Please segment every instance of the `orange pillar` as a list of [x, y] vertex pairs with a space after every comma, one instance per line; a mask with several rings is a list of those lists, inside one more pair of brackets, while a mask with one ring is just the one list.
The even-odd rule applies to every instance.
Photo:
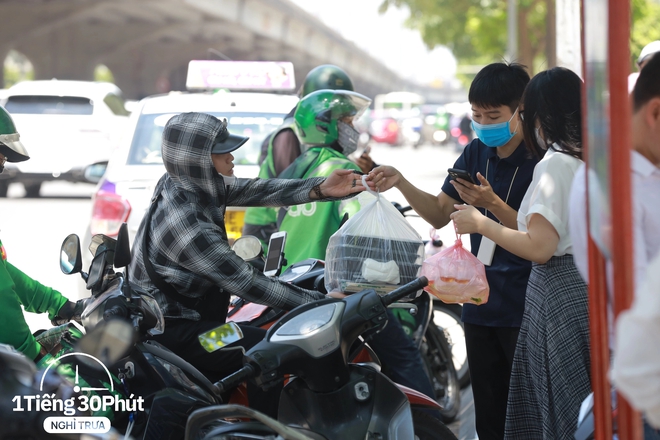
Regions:
[[[609, 9], [608, 16], [609, 33], [608, 40], [608, 62], [610, 101], [610, 184], [612, 215], [612, 258], [614, 270], [614, 309], [616, 317], [623, 310], [629, 308], [632, 301], [634, 289], [633, 276], [633, 247], [630, 158], [631, 142], [630, 132], [631, 114], [627, 86], [627, 78], [629, 74], [630, 55], [629, 50], [630, 24], [630, 0], [608, 0]], [[619, 439], [624, 440], [641, 440], [641, 424], [639, 414], [632, 409], [622, 396], [618, 394], [619, 424]]]

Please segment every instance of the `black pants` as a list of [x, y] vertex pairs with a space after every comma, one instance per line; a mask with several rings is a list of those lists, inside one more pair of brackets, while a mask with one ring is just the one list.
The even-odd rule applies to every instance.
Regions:
[[[220, 350], [210, 353], [205, 350], [198, 341], [198, 335], [223, 324], [216, 321], [193, 321], [181, 319], [171, 319], [166, 321], [165, 333], [152, 338], [191, 364], [213, 382], [217, 381], [240, 369], [242, 365], [243, 351], [237, 348], [242, 346], [246, 351], [259, 342], [265, 337], [266, 330], [256, 327], [240, 325], [244, 338]], [[265, 392], [252, 383], [248, 382], [247, 390], [250, 407], [277, 419], [277, 409], [282, 386], [276, 386]]]
[[410, 337], [406, 335], [399, 321], [389, 309], [388, 312], [388, 322], [384, 329], [373, 337], [368, 343], [386, 368], [384, 370], [392, 381], [416, 390], [430, 397], [435, 400], [435, 392], [430, 379], [424, 369], [421, 354]]
[[490, 327], [464, 323], [468, 361], [475, 407], [476, 430], [480, 440], [501, 440], [504, 436], [506, 413], [510, 376], [519, 328], [505, 327]]

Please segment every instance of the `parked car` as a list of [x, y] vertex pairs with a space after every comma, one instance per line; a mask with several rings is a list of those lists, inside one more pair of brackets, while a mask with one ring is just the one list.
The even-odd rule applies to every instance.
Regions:
[[[116, 236], [122, 223], [127, 221], [131, 243], [148, 207], [155, 185], [165, 171], [161, 155], [161, 139], [165, 124], [173, 115], [191, 111], [208, 113], [227, 119], [229, 132], [249, 136], [248, 142], [233, 153], [236, 177], [256, 178], [259, 170], [258, 160], [261, 144], [264, 138], [282, 124], [286, 115], [298, 102], [298, 97], [291, 95], [280, 95], [272, 93], [220, 92], [197, 93], [177, 92], [144, 98], [137, 106], [131, 117], [126, 135], [111, 158], [94, 196], [90, 222], [85, 241], [89, 242], [91, 235], [104, 234], [112, 237]], [[225, 219], [229, 239], [234, 239], [241, 236], [245, 207], [228, 207]]]
[[401, 131], [397, 120], [391, 117], [384, 117], [380, 118], [376, 118], [372, 119], [369, 125], [368, 132], [372, 140], [379, 143], [383, 143], [395, 146], [401, 145], [403, 141]]
[[90, 182], [84, 175], [84, 170], [91, 164], [107, 162], [123, 131], [127, 125], [129, 112], [125, 108], [121, 90], [113, 84], [105, 82], [50, 80], [20, 82], [7, 89], [0, 102], [12, 116], [23, 143], [31, 156], [31, 160], [18, 163], [7, 163], [5, 171], [0, 176], [0, 197], [6, 197], [9, 184], [16, 182], [24, 184], [27, 197], [38, 197], [43, 182], [58, 180], [73, 182]]

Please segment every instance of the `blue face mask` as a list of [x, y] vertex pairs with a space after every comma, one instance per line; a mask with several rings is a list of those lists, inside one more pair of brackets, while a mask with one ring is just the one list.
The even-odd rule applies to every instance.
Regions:
[[501, 147], [510, 141], [517, 132], [518, 131], [511, 132], [510, 127], [510, 123], [517, 112], [517, 107], [510, 120], [506, 122], [486, 125], [472, 121], [472, 127], [479, 139], [486, 145], [490, 147]]

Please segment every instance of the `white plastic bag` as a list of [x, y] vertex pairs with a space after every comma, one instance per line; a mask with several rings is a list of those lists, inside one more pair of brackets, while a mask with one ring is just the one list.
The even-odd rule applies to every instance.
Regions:
[[424, 245], [420, 236], [410, 225], [402, 214], [384, 197], [378, 193], [368, 190], [377, 197], [367, 204], [341, 227], [330, 239], [326, 252], [325, 285], [328, 291], [356, 292], [370, 287], [382, 295], [417, 278], [424, 258]]

